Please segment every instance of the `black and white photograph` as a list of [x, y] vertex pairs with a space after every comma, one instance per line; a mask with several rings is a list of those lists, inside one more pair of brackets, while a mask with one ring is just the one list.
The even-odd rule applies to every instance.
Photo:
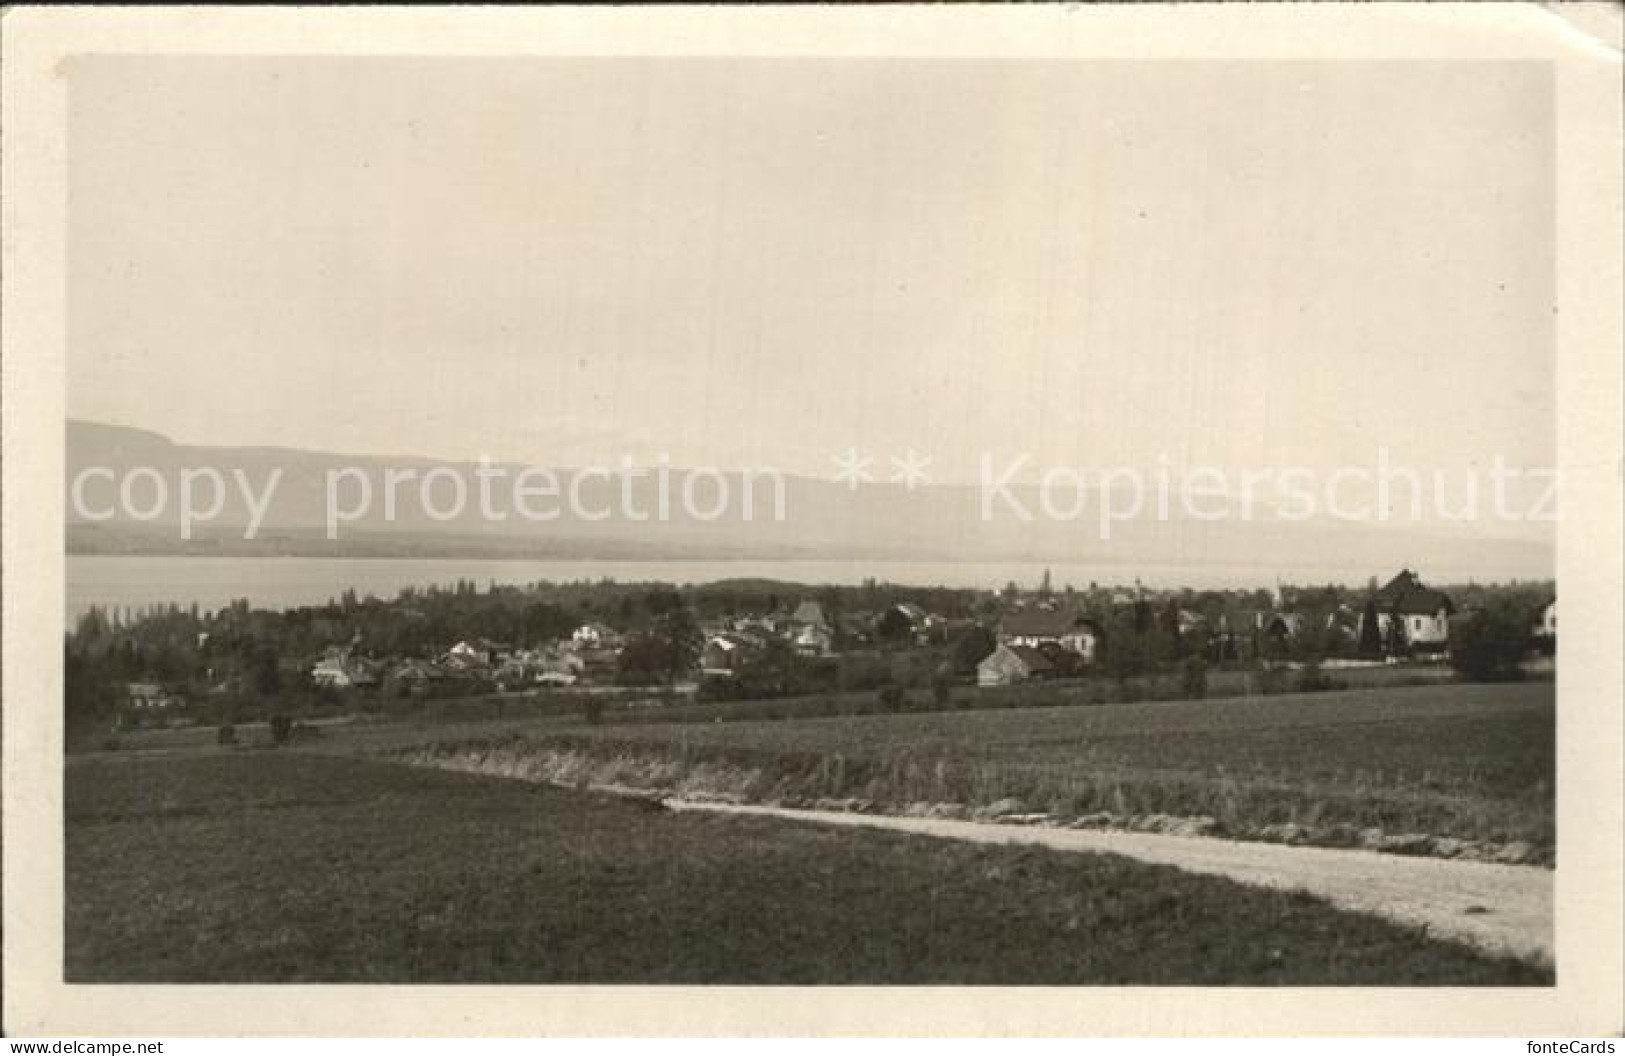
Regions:
[[[6, 942], [53, 943], [49, 987], [94, 995], [121, 1036], [163, 1028], [118, 1004], [123, 987], [229, 986], [279, 1003], [342, 984], [486, 994], [524, 987], [720, 996], [746, 986], [828, 1002], [948, 987], [966, 1007], [1018, 987], [1110, 1003], [1140, 992], [1327, 994], [1336, 1033], [1473, 1032], [1468, 1014], [1360, 1019], [1361, 993], [1528, 1009], [1527, 1033], [1617, 1033], [1619, 964], [1619, 352], [1572, 329], [1618, 327], [1617, 241], [1612, 274], [1572, 266], [1570, 203], [1601, 202], [1599, 236], [1618, 231], [1618, 130], [1568, 118], [1589, 85], [1619, 88], [1618, 50], [1543, 37], [1544, 8], [1492, 4], [1514, 27], [1381, 4], [1350, 25], [1369, 36], [1417, 11], [1421, 44], [1344, 54], [1314, 44], [1140, 57], [1091, 53], [1087, 26], [1122, 29], [1132, 12], [1007, 11], [1012, 39], [1051, 22], [1070, 44], [1021, 52], [988, 30], [996, 12], [898, 9], [823, 48], [777, 45], [770, 31], [847, 11], [528, 12], [467, 13], [493, 45], [298, 46], [317, 9], [282, 9], [264, 47], [232, 47], [229, 19], [142, 40], [136, 13], [50, 63], [53, 213], [7, 212], [6, 256], [49, 223], [58, 278], [43, 340], [6, 339]], [[7, 1034], [97, 1032], [8, 1001]], [[16, 925], [21, 869], [39, 869], [53, 911]], [[15, 842], [12, 815], [39, 808], [49, 845]], [[8, 166], [33, 146], [7, 115]], [[733, 17], [737, 36], [689, 34], [701, 21]], [[979, 1032], [1043, 1030], [1016, 1017], [982, 1021]], [[972, 28], [933, 53], [921, 29]], [[888, 1031], [855, 1011], [828, 1030]]]

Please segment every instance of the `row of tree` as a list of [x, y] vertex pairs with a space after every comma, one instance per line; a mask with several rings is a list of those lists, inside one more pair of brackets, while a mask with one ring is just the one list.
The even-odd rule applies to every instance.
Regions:
[[[331, 645], [353, 646], [363, 656], [431, 659], [459, 640], [479, 638], [529, 647], [567, 636], [583, 623], [604, 622], [628, 633], [619, 663], [623, 680], [643, 684], [670, 683], [694, 669], [703, 644], [702, 621], [788, 611], [801, 599], [819, 600], [842, 652], [854, 643], [842, 641], [849, 616], [877, 618], [880, 645], [914, 644], [907, 622], [894, 620], [894, 635], [885, 634], [886, 613], [909, 601], [949, 620], [956, 629], [911, 663], [963, 678], [996, 646], [991, 629], [1011, 604], [1033, 600], [1011, 585], [1004, 598], [989, 592], [948, 588], [923, 589], [878, 583], [813, 588], [767, 580], [735, 580], [690, 587], [606, 580], [505, 586], [465, 579], [449, 587], [403, 590], [395, 599], [383, 600], [347, 591], [327, 604], [276, 611], [253, 608], [242, 599], [211, 613], [172, 605], [134, 611], [91, 608], [65, 638], [65, 700], [70, 729], [103, 722], [117, 709], [130, 682], [155, 682], [195, 698], [211, 693], [250, 703], [315, 692], [308, 679], [309, 663]], [[1118, 678], [1177, 667], [1190, 657], [1216, 658], [1210, 633], [1181, 633], [1181, 612], [1195, 612], [1211, 628], [1224, 613], [1238, 607], [1269, 609], [1269, 592], [1185, 591], [1121, 604], [1121, 594], [1093, 585], [1086, 590], [1041, 590], [1038, 597], [1096, 617], [1105, 632], [1096, 665]], [[1534, 612], [1551, 590], [1549, 583], [1451, 589], [1476, 615], [1453, 622], [1451, 657], [1469, 678], [1508, 677], [1528, 648]], [[859, 686], [891, 676], [862, 658], [836, 667], [798, 657], [783, 643], [773, 643], [726, 692], [772, 695], [831, 685]], [[1349, 651], [1329, 618], [1359, 596], [1341, 587], [1293, 589], [1290, 607], [1302, 617], [1297, 633], [1284, 640], [1262, 638], [1258, 650], [1265, 657], [1310, 661]], [[1404, 651], [1402, 620], [1387, 642], [1376, 641], [1375, 606], [1366, 599], [1363, 637], [1353, 651], [1364, 656]], [[1078, 661], [1062, 653], [1055, 658], [1064, 672]]]

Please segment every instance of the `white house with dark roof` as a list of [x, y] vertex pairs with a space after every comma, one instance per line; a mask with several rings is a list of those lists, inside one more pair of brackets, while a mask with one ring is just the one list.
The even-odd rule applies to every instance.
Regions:
[[[1404, 569], [1373, 595], [1379, 637], [1386, 643], [1392, 634], [1394, 621], [1399, 620], [1405, 642], [1412, 648], [1426, 652], [1443, 650], [1448, 643], [1450, 617], [1455, 611], [1455, 605], [1448, 595], [1424, 585], [1414, 571]], [[1363, 634], [1364, 617], [1362, 613], [1360, 630]]]
[[1102, 633], [1095, 621], [1071, 608], [1062, 607], [1051, 610], [1032, 608], [1006, 613], [1001, 620], [998, 638], [1001, 645], [1035, 649], [1045, 645], [1056, 645], [1091, 661], [1095, 659]]

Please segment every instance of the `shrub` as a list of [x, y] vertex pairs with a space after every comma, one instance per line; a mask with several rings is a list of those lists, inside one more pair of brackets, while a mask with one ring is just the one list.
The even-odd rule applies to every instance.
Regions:
[[878, 700], [882, 710], [890, 712], [897, 712], [902, 710], [906, 702], [906, 694], [903, 687], [895, 684], [885, 686], [880, 689], [878, 695]]
[[1184, 699], [1199, 700], [1205, 697], [1207, 690], [1208, 665], [1202, 656], [1190, 656], [1181, 665], [1181, 692]]
[[973, 626], [957, 634], [950, 643], [951, 664], [958, 673], [970, 674], [975, 672], [978, 664], [997, 648], [997, 640], [990, 631], [980, 626]]
[[1144, 700], [1146, 696], [1145, 687], [1140, 683], [1128, 677], [1119, 677], [1116, 681], [1116, 702], [1121, 703], [1135, 703]]
[[285, 715], [279, 714], [270, 719], [269, 727], [274, 743], [281, 745], [287, 743], [291, 736], [293, 724], [291, 719]]
[[237, 744], [237, 736], [235, 726], [228, 723], [218, 727], [216, 734], [216, 743], [221, 746], [229, 746]]
[[596, 697], [588, 696], [583, 701], [583, 716], [588, 725], [597, 725], [602, 722], [604, 706], [602, 700]]
[[1503, 607], [1484, 610], [1467, 619], [1454, 622], [1451, 627], [1449, 653], [1451, 666], [1466, 680], [1483, 682], [1514, 680], [1521, 676], [1520, 664], [1529, 647], [1530, 634], [1525, 621]]
[[1318, 661], [1311, 661], [1303, 666], [1297, 673], [1294, 684], [1296, 691], [1305, 693], [1322, 692], [1342, 688], [1342, 683], [1326, 675]]
[[425, 709], [425, 696], [413, 693], [396, 697], [387, 697], [383, 699], [381, 711], [386, 715], [399, 716]]
[[891, 677], [891, 670], [888, 664], [876, 657], [868, 656], [843, 657], [840, 669], [840, 683], [844, 688], [855, 691], [873, 690], [880, 689], [888, 683]]

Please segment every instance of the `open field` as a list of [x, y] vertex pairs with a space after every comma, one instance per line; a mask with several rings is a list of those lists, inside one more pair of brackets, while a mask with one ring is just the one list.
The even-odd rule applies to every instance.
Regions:
[[520, 982], [1358, 984], [1544, 984], [1550, 971], [1426, 937], [1420, 930], [1336, 910], [1304, 894], [1259, 890], [1110, 856], [964, 844], [890, 833], [843, 831], [758, 819], [675, 814], [610, 796], [293, 751], [241, 752], [189, 756], [84, 758], [67, 765], [66, 979], [71, 982]]
[[[352, 710], [331, 715], [303, 714], [299, 718], [349, 738], [363, 738], [376, 743], [415, 743], [431, 733], [441, 739], [493, 729], [553, 730], [582, 724], [584, 700], [591, 695], [603, 700], [603, 725], [652, 725], [853, 717], [885, 713], [874, 690], [755, 700], [698, 702], [686, 697], [669, 698], [660, 691], [617, 688], [595, 694], [576, 690], [501, 694], [423, 701], [410, 708], [397, 705], [385, 711]], [[936, 702], [929, 691], [917, 689], [905, 695], [903, 711], [927, 714], [952, 710], [1004, 710], [1183, 700], [1176, 675], [1137, 676], [1121, 683], [1098, 674], [1075, 678], [1003, 687], [954, 686], [946, 706]], [[1454, 672], [1438, 665], [1402, 664], [1328, 670], [1327, 675], [1347, 689], [1403, 687], [1454, 684]], [[194, 750], [214, 745], [215, 727], [200, 725], [139, 728], [121, 731], [113, 740], [127, 750]], [[1208, 675], [1208, 702], [1261, 695], [1257, 671], [1217, 670]], [[250, 740], [269, 740], [265, 721], [238, 723], [238, 732]], [[1289, 686], [1294, 672], [1283, 670], [1276, 675], [1281, 686]]]
[[1340, 846], [1376, 845], [1418, 853], [1441, 853], [1419, 837], [1436, 837], [1491, 846], [1511, 860], [1550, 861], [1554, 854], [1555, 693], [1550, 682], [1512, 685], [1453, 685], [1189, 702], [770, 721], [526, 729], [508, 739], [425, 737], [433, 746], [415, 754], [414, 761], [539, 779], [627, 785], [745, 801], [799, 805], [847, 798], [880, 810], [900, 811], [945, 804], [973, 808], [1002, 804], [1005, 813], [1042, 812], [1068, 819], [1106, 813], [1119, 820], [1158, 815], [1211, 818], [1213, 833]]
[[[928, 687], [916, 687], [906, 693], [901, 711], [991, 710], [1098, 705], [1190, 699], [1177, 671], [1117, 679], [1098, 673], [998, 687], [954, 685], [946, 707], [936, 701]], [[695, 702], [605, 710], [604, 721], [611, 724], [774, 720], [867, 715], [886, 711], [874, 689], [759, 700]], [[1360, 689], [1437, 685], [1456, 682], [1456, 673], [1441, 664], [1409, 663], [1328, 669], [1322, 675], [1339, 688]], [[1258, 696], [1291, 690], [1297, 672], [1283, 667], [1266, 676], [1253, 669], [1212, 669], [1206, 676], [1206, 700]]]
[[[597, 689], [546, 690], [415, 701], [369, 699], [366, 709], [354, 707], [342, 712], [312, 708], [286, 710], [301, 721], [373, 733], [392, 741], [402, 729], [477, 729], [492, 722], [557, 727], [581, 721], [587, 699], [600, 700], [604, 725], [732, 722], [862, 716], [887, 712], [875, 690], [835, 692], [779, 698], [732, 701], [700, 701], [659, 688], [602, 687]], [[1115, 680], [1099, 674], [1002, 687], [953, 686], [948, 701], [939, 703], [928, 689], [917, 688], [904, 694], [901, 711], [914, 712], [1068, 707], [1186, 699], [1178, 675], [1165, 673]], [[1437, 664], [1399, 664], [1329, 669], [1324, 676], [1344, 689], [1389, 688], [1451, 684], [1457, 678], [1451, 669]], [[111, 740], [134, 750], [200, 748], [214, 743], [214, 726], [201, 723], [187, 726], [132, 728], [82, 747], [96, 747]], [[1263, 676], [1254, 670], [1214, 670], [1207, 676], [1207, 701], [1264, 695]], [[1284, 669], [1274, 673], [1274, 692], [1289, 690], [1296, 672]], [[238, 723], [240, 731], [253, 735], [264, 731], [265, 721]]]

